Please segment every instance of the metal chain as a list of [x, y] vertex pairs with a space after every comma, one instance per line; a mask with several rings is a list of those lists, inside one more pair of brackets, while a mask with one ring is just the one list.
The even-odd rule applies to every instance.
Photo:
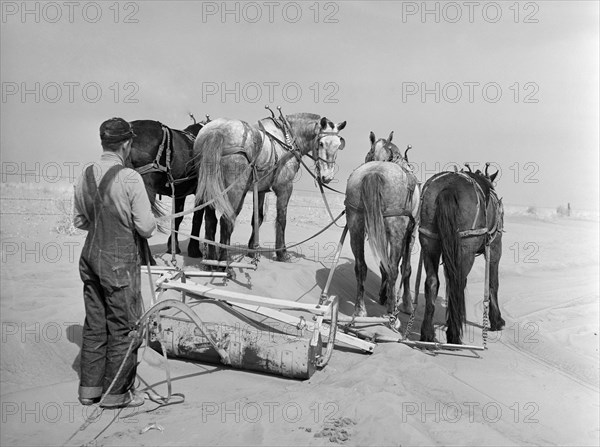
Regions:
[[488, 314], [489, 302], [488, 302], [484, 300], [483, 307], [483, 327], [482, 332], [483, 344], [483, 348], [487, 350], [488, 329], [489, 319]]
[[410, 316], [403, 336], [404, 339], [408, 339], [411, 329], [415, 319], [417, 307], [416, 305], [413, 305], [413, 311]]

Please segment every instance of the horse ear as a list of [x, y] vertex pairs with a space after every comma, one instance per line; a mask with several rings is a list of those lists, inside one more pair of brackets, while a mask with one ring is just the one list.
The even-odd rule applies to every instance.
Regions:
[[496, 171], [495, 173], [490, 176], [490, 181], [493, 183], [498, 174], [499, 171]]
[[393, 137], [394, 131], [391, 131], [390, 135], [389, 136], [387, 141], [389, 142], [387, 143], [391, 142]]
[[371, 130], [370, 134], [369, 139], [370, 137], [370, 141], [372, 145], [375, 143], [376, 139], [375, 135]]
[[342, 122], [337, 124], [337, 130], [340, 131], [344, 129], [346, 125], [346, 121], [344, 121]]
[[322, 117], [320, 121], [321, 130], [322, 129], [326, 129], [328, 125], [329, 120], [325, 117]]
[[345, 147], [345, 139], [342, 137], [340, 137], [340, 147], [339, 145], [338, 150], [343, 150]]

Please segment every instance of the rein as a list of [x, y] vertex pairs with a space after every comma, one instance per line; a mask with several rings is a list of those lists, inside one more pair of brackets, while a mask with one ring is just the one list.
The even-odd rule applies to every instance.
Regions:
[[[319, 178], [313, 174], [303, 161], [301, 152], [297, 147], [296, 139], [292, 132], [288, 122], [282, 114], [282, 123], [278, 123], [274, 118], [270, 118], [283, 133], [288, 143], [282, 141], [278, 137], [267, 131], [260, 120], [258, 123], [260, 129], [273, 142], [273, 140], [282, 146], [287, 152], [291, 153], [310, 174], [318, 182], [322, 197], [328, 212], [332, 221], [325, 229], [334, 224], [343, 215], [344, 211], [338, 217], [334, 217], [324, 194], [323, 187], [340, 194], [344, 193], [322, 184]], [[210, 205], [216, 201], [216, 197], [202, 204], [196, 206], [191, 209], [165, 216], [157, 217], [157, 219], [175, 219], [193, 213]], [[266, 178], [278, 169], [282, 160], [276, 158], [276, 163], [270, 168], [258, 179], [255, 178], [251, 186], [253, 186]], [[231, 248], [225, 245], [203, 239], [190, 235], [189, 237], [205, 243], [209, 243], [222, 248]], [[222, 191], [223, 196], [240, 181], [245, 176], [241, 175], [237, 180]], [[250, 169], [255, 170], [256, 156], [255, 159], [249, 165], [244, 172], [244, 174]], [[337, 135], [337, 132], [320, 132], [319, 137], [327, 135]], [[257, 253], [261, 253], [260, 249], [248, 250], [248, 252]], [[268, 253], [278, 250], [261, 250]], [[173, 229], [173, 232], [180, 234], [180, 232]], [[316, 235], [308, 239], [309, 240]]]
[[286, 250], [303, 244], [313, 239], [323, 233], [332, 226], [345, 214], [345, 210], [342, 210], [334, 220], [317, 232], [309, 237], [295, 244], [277, 249], [276, 248], [270, 249], [265, 248], [263, 249], [258, 248], [256, 249], [245, 248], [238, 246], [227, 245], [219, 243], [184, 233], [178, 230], [174, 230], [177, 233], [206, 244], [229, 250], [233, 250], [242, 251], [246, 253], [268, 253]]

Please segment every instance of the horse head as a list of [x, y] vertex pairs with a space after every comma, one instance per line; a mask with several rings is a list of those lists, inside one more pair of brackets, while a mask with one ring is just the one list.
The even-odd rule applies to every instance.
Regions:
[[493, 186], [495, 178], [496, 178], [499, 172], [498, 168], [496, 171], [496, 172], [490, 175], [488, 172], [489, 166], [490, 166], [490, 162], [486, 162], [486, 164], [484, 176], [489, 180], [492, 185]]
[[[489, 170], [490, 162], [486, 162], [485, 168], [484, 172], [478, 169], [474, 173], [471, 169], [470, 165], [466, 162], [465, 165], [469, 170], [467, 174], [480, 179], [492, 189], [494, 189], [494, 182], [499, 172], [498, 169], [495, 173], [489, 174]], [[461, 172], [465, 172], [464, 170]]]
[[190, 133], [195, 137], [203, 127], [211, 121], [209, 115], [206, 115], [206, 119], [200, 122], [196, 122], [196, 120], [193, 114], [189, 113], [190, 118], [194, 121], [194, 123], [185, 128], [184, 131]]
[[366, 157], [364, 162], [375, 161], [390, 161], [401, 165], [412, 171], [408, 161], [407, 154], [412, 147], [411, 145], [408, 145], [403, 155], [397, 146], [391, 142], [393, 137], [393, 130], [387, 139], [376, 139], [375, 134], [371, 131], [370, 136], [371, 148]]
[[392, 161], [397, 158], [402, 156], [398, 147], [391, 142], [393, 137], [393, 130], [387, 139], [376, 139], [375, 135], [371, 130], [370, 135], [371, 148], [364, 162], [371, 161]]
[[344, 129], [346, 125], [346, 121], [336, 124], [324, 117], [318, 122], [316, 128], [317, 144], [313, 156], [316, 163], [318, 179], [325, 184], [329, 183], [334, 178], [335, 172], [335, 163], [338, 151], [343, 149], [345, 145], [345, 139], [339, 135], [340, 131]]

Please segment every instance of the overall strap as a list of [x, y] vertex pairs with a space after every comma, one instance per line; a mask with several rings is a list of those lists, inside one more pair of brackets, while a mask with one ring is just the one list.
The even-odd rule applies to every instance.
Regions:
[[110, 186], [110, 183], [114, 181], [114, 180], [118, 174], [125, 167], [119, 164], [111, 167], [109, 169], [103, 177], [100, 184], [97, 188], [97, 192], [95, 196], [95, 201], [97, 205], [102, 203], [105, 196]]
[[124, 168], [122, 165], [115, 165], [109, 169], [102, 179], [98, 187], [94, 172], [94, 166], [89, 166], [85, 172], [85, 181], [83, 198], [85, 207], [93, 228], [89, 232], [86, 241], [86, 245], [90, 243], [93, 244], [89, 246], [87, 256], [91, 255], [92, 246], [95, 241], [102, 237], [104, 226], [103, 222], [105, 203], [103, 199], [111, 183], [115, 178], [119, 171]]

